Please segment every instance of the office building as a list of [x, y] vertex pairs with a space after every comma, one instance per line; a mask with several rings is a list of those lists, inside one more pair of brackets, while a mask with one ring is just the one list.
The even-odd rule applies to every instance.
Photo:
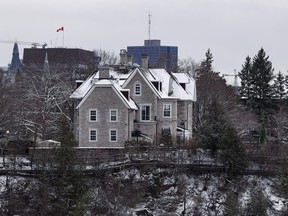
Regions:
[[161, 45], [161, 41], [159, 40], [145, 40], [144, 42], [144, 46], [128, 46], [127, 48], [128, 54], [132, 56], [133, 60], [133, 63], [137, 63], [137, 64], [141, 65], [141, 57], [144, 55], [149, 57], [149, 68], [163, 68], [169, 71], [173, 71], [173, 70], [177, 69], [178, 55], [178, 47], [176, 46], [165, 46]]

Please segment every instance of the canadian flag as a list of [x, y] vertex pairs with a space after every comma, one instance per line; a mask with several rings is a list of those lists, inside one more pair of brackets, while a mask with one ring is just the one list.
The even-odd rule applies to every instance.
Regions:
[[63, 26], [59, 28], [58, 27], [57, 32], [62, 31], [64, 31], [64, 27]]

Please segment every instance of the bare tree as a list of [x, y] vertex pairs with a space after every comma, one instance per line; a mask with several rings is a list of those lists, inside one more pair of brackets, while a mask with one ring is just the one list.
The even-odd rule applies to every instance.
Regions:
[[36, 138], [46, 139], [50, 138], [52, 133], [55, 131], [55, 127], [56, 121], [60, 115], [64, 115], [68, 119], [72, 119], [73, 105], [69, 98], [74, 89], [76, 76], [76, 69], [72, 67], [65, 68], [58, 65], [49, 65], [47, 64], [43, 66], [37, 65], [30, 66], [17, 77], [16, 78], [15, 86], [13, 94], [14, 99], [15, 114], [14, 118], [16, 126], [21, 126], [14, 130], [17, 130], [20, 136], [30, 138], [34, 137], [36, 142]]
[[118, 56], [113, 52], [115, 51], [110, 51], [102, 50], [101, 48], [99, 49], [95, 49], [94, 52], [95, 56], [100, 57], [101, 59], [101, 60], [100, 64], [103, 65], [111, 65], [111, 66], [116, 64], [118, 60]]
[[196, 77], [196, 72], [199, 68], [201, 63], [197, 62], [190, 57], [189, 58], [183, 59], [179, 59], [178, 62], [178, 72], [186, 73], [190, 75], [194, 78]]
[[[0, 130], [7, 131], [11, 130], [10, 129], [11, 121], [11, 117], [10, 115], [12, 107], [11, 95], [13, 91], [13, 86], [5, 80], [4, 71], [0, 69], [0, 102], [1, 100], [0, 107]], [[1, 134], [0, 136], [1, 138]]]
[[209, 106], [213, 100], [217, 100], [220, 105], [224, 108], [225, 113], [229, 114], [233, 109], [236, 105], [236, 97], [234, 89], [230, 86], [227, 86], [225, 80], [216, 73], [212, 72], [206, 72], [208, 73], [203, 73], [198, 76], [196, 80], [197, 96], [197, 101], [194, 107], [194, 126], [195, 126], [194, 130], [197, 131], [200, 126], [202, 125], [204, 117], [208, 111]]
[[283, 105], [279, 104], [277, 112], [275, 112], [273, 116], [274, 118], [274, 122], [272, 130], [276, 133], [275, 136], [277, 138], [278, 142], [288, 142], [288, 106]]

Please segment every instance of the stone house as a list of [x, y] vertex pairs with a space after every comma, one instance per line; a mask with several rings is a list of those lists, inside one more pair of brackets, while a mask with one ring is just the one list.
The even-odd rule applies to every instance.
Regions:
[[132, 67], [125, 73], [121, 73], [111, 68], [107, 67], [100, 68], [97, 72], [82, 83], [73, 93], [70, 98], [74, 100], [76, 110], [74, 120], [74, 130], [76, 139], [79, 141], [79, 147], [116, 148], [123, 148], [126, 140], [133, 139], [133, 132], [139, 132], [141, 136], [148, 138], [156, 145], [160, 145], [160, 138], [163, 133], [170, 133], [174, 145], [178, 136], [187, 139], [192, 137], [192, 110], [193, 104], [196, 100], [196, 88], [194, 79], [186, 74], [182, 73], [169, 73], [164, 69], [148, 69], [148, 60], [144, 58], [141, 66]]

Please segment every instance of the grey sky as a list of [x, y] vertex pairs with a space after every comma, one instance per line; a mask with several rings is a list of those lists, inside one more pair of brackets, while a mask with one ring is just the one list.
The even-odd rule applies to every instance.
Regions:
[[[125, 48], [130, 45], [142, 45], [144, 40], [148, 38], [148, 13], [152, 13], [151, 39], [161, 39], [162, 45], [178, 46], [179, 58], [191, 57], [197, 61], [202, 60], [208, 48], [213, 52], [215, 70], [232, 74], [234, 69], [240, 70], [247, 55], [254, 56], [262, 46], [270, 57], [276, 72], [280, 70], [285, 73], [288, 69], [287, 53], [288, 47], [287, 39], [288, 35], [288, 0], [282, 0], [157, 0], [45, 0], [1, 0], [0, 26], [1, 24], [0, 40], [13, 40], [47, 43], [49, 47], [62, 46], [62, 32], [56, 32], [57, 28], [64, 26], [65, 47], [80, 48], [91, 50], [100, 48], [118, 53], [121, 48]], [[0, 66], [6, 66], [11, 60], [13, 44], [0, 43]], [[30, 46], [19, 45], [21, 58], [23, 48]]]

